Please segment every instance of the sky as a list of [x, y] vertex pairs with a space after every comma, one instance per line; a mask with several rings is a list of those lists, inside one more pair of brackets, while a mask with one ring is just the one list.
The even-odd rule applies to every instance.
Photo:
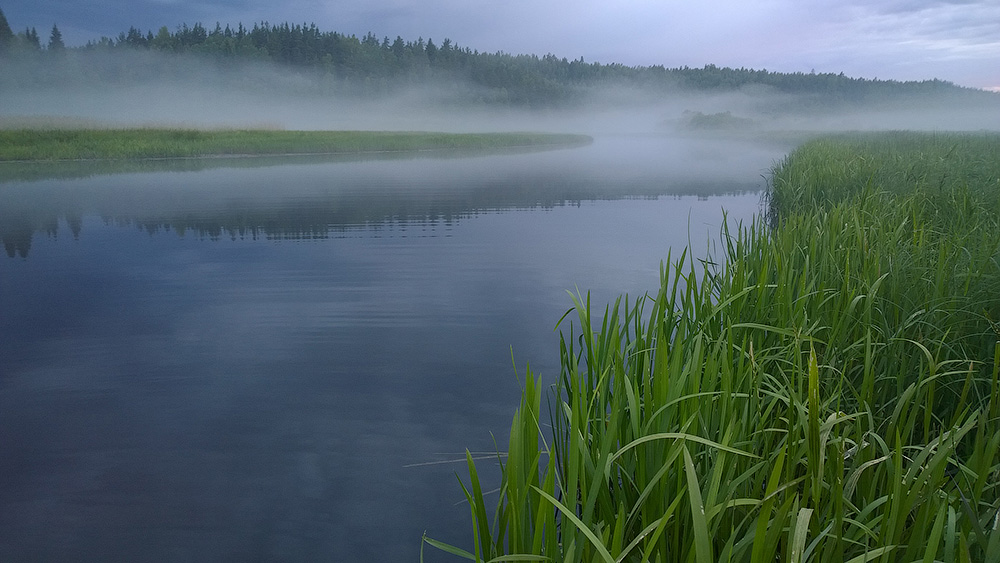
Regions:
[[45, 43], [54, 24], [58, 26], [68, 46], [80, 45], [103, 36], [114, 37], [133, 26], [145, 32], [166, 26], [172, 31], [182, 24], [251, 24], [258, 22], [315, 24], [322, 30], [362, 36], [370, 31], [379, 37], [430, 38], [439, 44], [444, 39], [480, 51], [555, 55], [589, 62], [700, 67], [709, 64], [787, 72], [841, 72], [853, 77], [905, 80], [943, 79], [965, 86], [1000, 90], [1000, 0], [571, 0], [283, 0], [23, 0], [0, 0], [0, 6], [15, 32], [34, 26]]

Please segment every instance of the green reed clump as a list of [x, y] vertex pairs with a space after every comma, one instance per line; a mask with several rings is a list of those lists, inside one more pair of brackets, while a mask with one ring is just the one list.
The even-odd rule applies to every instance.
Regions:
[[770, 215], [820, 207], [825, 208], [874, 187], [879, 191], [900, 195], [920, 190], [926, 195], [949, 197], [952, 190], [970, 185], [981, 195], [991, 190], [1000, 189], [1000, 133], [973, 134], [895, 132], [831, 136], [807, 142], [789, 155], [778, 165], [773, 188], [769, 193]]
[[131, 129], [25, 129], [0, 130], [0, 161], [35, 161], [113, 159], [174, 158], [231, 155], [310, 154], [465, 149], [496, 149], [512, 147], [575, 145], [590, 142], [590, 137], [578, 135], [530, 133], [462, 133], [359, 131], [307, 131], [218, 129], [214, 130], [141, 128]]
[[861, 563], [869, 561], [1000, 561], [1000, 329], [1000, 200], [996, 171], [997, 137], [904, 134], [835, 138], [807, 143], [775, 168], [769, 220], [723, 233], [722, 260], [694, 261], [686, 251], [662, 270], [660, 291], [630, 304], [628, 296], [598, 314], [585, 297], [573, 297], [577, 320], [562, 334], [560, 375], [544, 420], [539, 380], [529, 373], [512, 429], [497, 503], [489, 511], [471, 458], [468, 496], [473, 522], [473, 551], [426, 542], [475, 561], [809, 561]]

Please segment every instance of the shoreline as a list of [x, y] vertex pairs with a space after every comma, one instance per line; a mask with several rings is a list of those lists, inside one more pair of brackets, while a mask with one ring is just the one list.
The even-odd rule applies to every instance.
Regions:
[[480, 151], [566, 148], [590, 144], [594, 139], [585, 135], [525, 132], [479, 133], [401, 132], [389, 131], [305, 131], [154, 129], [136, 128], [132, 129], [30, 129], [0, 130], [0, 163], [24, 163], [28, 164], [124, 161], [152, 161], [271, 157], [319, 156], [416, 153], [471, 150]]
[[867, 561], [892, 552], [892, 560], [1000, 560], [996, 523], [1000, 492], [994, 484], [1000, 469], [1000, 340], [1000, 214], [1000, 136], [900, 131], [819, 137], [802, 144], [773, 167], [763, 216], [748, 226], [721, 228], [722, 249], [696, 261], [686, 248], [662, 261], [659, 291], [631, 301], [625, 295], [603, 308], [578, 290], [560, 322], [560, 374], [543, 378], [526, 367], [519, 405], [515, 411], [496, 498], [486, 499], [474, 459], [467, 455], [468, 474], [460, 484], [471, 508], [473, 552], [423, 536], [424, 544], [471, 559], [762, 561], [793, 559], [812, 550], [815, 562]]

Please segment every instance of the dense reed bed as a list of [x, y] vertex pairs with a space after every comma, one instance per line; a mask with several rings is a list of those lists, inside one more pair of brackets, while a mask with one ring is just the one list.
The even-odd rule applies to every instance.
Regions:
[[0, 130], [0, 161], [29, 161], [172, 158], [241, 155], [320, 154], [465, 149], [477, 150], [522, 147], [575, 145], [588, 143], [591, 139], [582, 135], [526, 133], [462, 133], [359, 131], [292, 131], [261, 129], [253, 130], [222, 129], [214, 130], [138, 128], [134, 129], [24, 129]]
[[528, 372], [496, 495], [486, 494], [470, 457], [463, 485], [471, 509], [473, 536], [471, 553], [425, 538], [426, 543], [472, 560], [520, 561], [851, 562], [1000, 561], [1000, 153], [1000, 135], [890, 133], [826, 138], [806, 143], [774, 168], [767, 218], [724, 234], [714, 259], [696, 260], [686, 251], [662, 269], [660, 292], [631, 302], [627, 296], [601, 312], [580, 295], [562, 323], [561, 372], [544, 411], [542, 381]]

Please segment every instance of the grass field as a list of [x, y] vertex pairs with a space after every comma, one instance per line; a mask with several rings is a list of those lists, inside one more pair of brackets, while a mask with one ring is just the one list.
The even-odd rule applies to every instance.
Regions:
[[150, 129], [38, 129], [0, 129], [0, 161], [42, 161], [108, 159], [138, 159], [249, 155], [357, 153], [463, 149], [468, 150], [500, 149], [504, 148], [576, 145], [588, 143], [591, 139], [582, 135], [526, 133], [489, 133], [463, 134], [420, 132], [240, 130]]
[[766, 216], [724, 236], [709, 260], [695, 260], [687, 250], [667, 261], [658, 293], [631, 301], [627, 296], [602, 311], [580, 294], [562, 322], [561, 371], [551, 393], [544, 393], [542, 380], [528, 371], [511, 430], [498, 496], [486, 495], [471, 457], [463, 484], [472, 516], [471, 552], [425, 538], [427, 544], [471, 560], [537, 561], [822, 562], [1000, 561], [1000, 240], [1000, 135], [886, 133], [823, 138], [805, 143], [774, 168]]

